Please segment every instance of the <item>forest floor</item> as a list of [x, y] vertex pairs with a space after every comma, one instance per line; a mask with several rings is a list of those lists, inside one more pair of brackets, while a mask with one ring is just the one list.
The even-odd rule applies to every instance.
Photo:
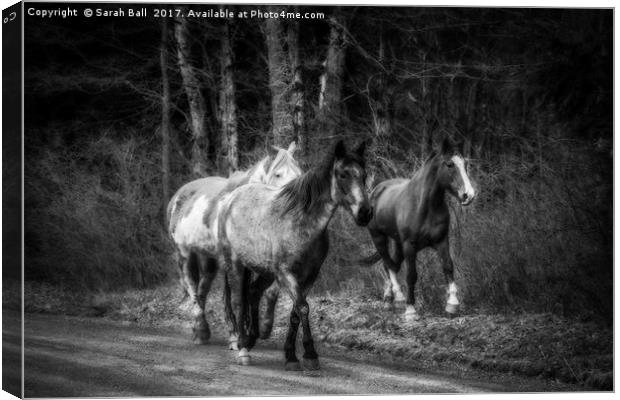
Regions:
[[[330, 345], [378, 355], [384, 361], [407, 362], [421, 368], [460, 368], [512, 374], [581, 385], [584, 390], [613, 390], [613, 332], [611, 327], [592, 322], [573, 320], [549, 314], [516, 313], [511, 315], [470, 313], [453, 318], [426, 314], [415, 324], [405, 324], [402, 309], [387, 310], [381, 300], [363, 294], [349, 292], [309, 296], [314, 339]], [[190, 303], [175, 283], [152, 289], [139, 290], [135, 289], [116, 293], [92, 293], [34, 282], [25, 282], [25, 313], [45, 313], [104, 318], [116, 321], [129, 321], [140, 325], [187, 328], [188, 340], [191, 334], [192, 318], [190, 314]], [[215, 289], [209, 297], [207, 319], [215, 336], [227, 337], [227, 330], [224, 320], [221, 290]], [[273, 333], [268, 341], [272, 344], [282, 344], [286, 331], [291, 301], [283, 296], [278, 302]], [[16, 285], [3, 295], [3, 306], [16, 309], [20, 287]]]

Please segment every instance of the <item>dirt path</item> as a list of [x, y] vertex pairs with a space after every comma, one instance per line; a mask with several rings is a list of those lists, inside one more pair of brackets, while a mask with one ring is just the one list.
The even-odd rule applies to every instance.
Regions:
[[[145, 327], [95, 318], [82, 318], [37, 314], [25, 314], [25, 393], [26, 397], [113, 396], [208, 396], [229, 394], [252, 395], [342, 394], [515, 391], [574, 390], [569, 386], [553, 384], [534, 379], [524, 380], [513, 377], [477, 378], [465, 378], [439, 372], [423, 372], [394, 365], [384, 365], [352, 358], [328, 348], [320, 348], [322, 370], [318, 372], [287, 372], [283, 370], [283, 356], [281, 350], [259, 344], [252, 353], [254, 366], [242, 367], [235, 364], [234, 353], [226, 349], [223, 340], [216, 338], [207, 346], [196, 346], [190, 342], [186, 330]], [[18, 331], [9, 327], [17, 326], [18, 320], [15, 314], [13, 324], [4, 324], [5, 341], [3, 350], [7, 356], [19, 354]]]

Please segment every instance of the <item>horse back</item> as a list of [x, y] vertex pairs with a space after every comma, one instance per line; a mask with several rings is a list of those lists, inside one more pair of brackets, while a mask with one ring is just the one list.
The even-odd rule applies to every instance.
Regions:
[[177, 224], [180, 217], [189, 213], [196, 199], [205, 196], [210, 199], [216, 198], [227, 185], [227, 179], [222, 177], [205, 177], [187, 183], [180, 188], [170, 200], [167, 207], [167, 220], [169, 233], [172, 234]]
[[289, 264], [296, 262], [296, 257], [291, 258], [294, 254], [299, 255], [307, 248], [310, 227], [300, 226], [298, 219], [289, 213], [283, 213], [284, 210], [276, 198], [282, 189], [258, 183], [248, 183], [227, 194], [221, 199], [217, 215], [218, 238], [226, 252], [230, 252], [233, 257], [246, 266], [260, 273], [264, 273], [275, 263], [281, 262]]
[[379, 231], [390, 236], [395, 237], [398, 232], [398, 218], [403, 196], [406, 191], [406, 187], [409, 179], [397, 178], [384, 181], [378, 184], [371, 193], [370, 198], [371, 205], [374, 210], [373, 218], [368, 226], [370, 232]]

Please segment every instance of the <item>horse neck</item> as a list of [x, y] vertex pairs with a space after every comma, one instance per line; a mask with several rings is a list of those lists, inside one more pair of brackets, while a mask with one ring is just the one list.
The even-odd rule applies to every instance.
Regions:
[[[334, 199], [335, 185], [335, 181], [331, 168], [329, 177], [330, 181], [330, 185], [323, 185], [319, 186], [319, 190], [312, 190], [312, 186], [316, 179], [318, 174], [326, 174], [325, 170], [308, 170], [308, 172], [285, 185], [285, 191], [287, 186], [297, 186], [298, 192], [305, 193], [312, 193], [313, 199], [313, 203], [307, 211], [302, 204], [297, 204], [292, 210], [295, 221], [298, 226], [303, 227], [320, 232], [324, 231], [329, 223], [338, 205]], [[326, 177], [318, 175], [318, 179], [325, 179]]]
[[304, 215], [301, 219], [309, 226], [313, 226], [314, 229], [321, 232], [326, 229], [333, 216], [338, 205], [334, 199], [335, 185], [335, 180], [332, 175], [330, 185], [323, 190], [319, 197], [322, 202], [312, 213]]
[[437, 167], [432, 160], [423, 166], [421, 170], [413, 176], [408, 185], [408, 190], [410, 190], [412, 196], [418, 200], [417, 205], [419, 210], [424, 212], [424, 214], [428, 214], [428, 211], [443, 209], [446, 207], [445, 200], [445, 196], [446, 190], [437, 182]]

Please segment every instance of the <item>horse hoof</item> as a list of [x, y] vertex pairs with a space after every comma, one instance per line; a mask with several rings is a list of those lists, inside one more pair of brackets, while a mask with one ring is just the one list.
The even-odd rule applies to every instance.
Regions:
[[302, 368], [299, 362], [300, 361], [287, 361], [285, 365], [285, 370], [288, 371], [302, 371]]
[[459, 305], [457, 304], [449, 304], [449, 302], [446, 306], [445, 311], [452, 316], [458, 312]]
[[412, 323], [418, 322], [421, 318], [419, 314], [415, 311], [411, 310], [407, 310], [405, 313], [404, 317], [406, 322], [411, 324]]
[[383, 300], [383, 301], [387, 306], [387, 304], [391, 305], [393, 303], [394, 299], [393, 295], [384, 295]]
[[238, 346], [238, 342], [236, 341], [230, 341], [229, 344], [229, 350], [239, 351], [237, 350], [239, 350]]
[[309, 359], [305, 358], [303, 359], [302, 360], [303, 368], [307, 370], [315, 371], [320, 369], [320, 364], [318, 359]]
[[210, 333], [208, 329], [202, 329], [200, 330], [194, 330], [193, 341], [194, 344], [202, 345], [207, 344], [210, 338]]
[[249, 356], [242, 357], [238, 356], [237, 358], [237, 362], [238, 364], [243, 366], [247, 366], [251, 365], [251, 357]]
[[406, 300], [405, 296], [402, 293], [398, 292], [397, 292], [394, 298], [394, 301], [398, 303], [404, 303]]
[[245, 348], [240, 350], [238, 355], [237, 358], [237, 363], [240, 365], [247, 366], [251, 364], [251, 358], [247, 349], [246, 350]]

